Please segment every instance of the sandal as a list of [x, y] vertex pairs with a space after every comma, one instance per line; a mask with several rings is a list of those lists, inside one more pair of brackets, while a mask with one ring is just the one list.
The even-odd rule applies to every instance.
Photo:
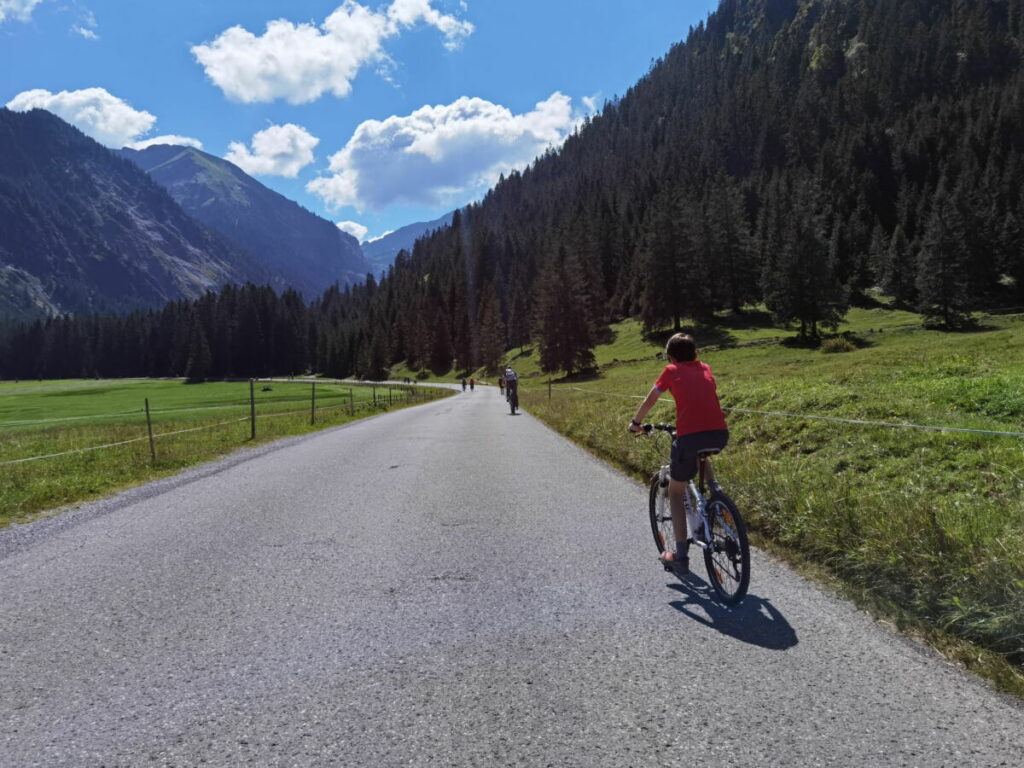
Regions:
[[689, 558], [685, 557], [680, 559], [676, 559], [675, 553], [670, 550], [665, 550], [660, 554], [659, 559], [665, 571], [673, 573], [678, 576], [689, 574]]

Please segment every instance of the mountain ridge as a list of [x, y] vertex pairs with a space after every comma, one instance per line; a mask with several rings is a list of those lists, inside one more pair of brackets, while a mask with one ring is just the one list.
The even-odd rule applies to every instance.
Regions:
[[144, 172], [52, 114], [39, 109], [21, 113], [1, 108], [0, 114], [0, 232], [0, 317], [44, 316], [59, 313], [122, 312], [141, 307], [155, 307], [174, 299], [191, 298], [230, 282], [263, 282], [269, 275], [243, 251], [185, 213], [170, 195]]
[[174, 198], [186, 213], [246, 249], [269, 268], [275, 288], [295, 288], [309, 300], [337, 283], [343, 286], [360, 282], [371, 269], [356, 239], [330, 222], [262, 184], [232, 163], [192, 147], [155, 145], [142, 150], [122, 149], [117, 152], [143, 169]]
[[407, 224], [379, 238], [361, 243], [361, 247], [364, 255], [374, 269], [374, 274], [380, 278], [394, 262], [396, 257], [401, 250], [411, 252], [416, 241], [421, 237], [433, 231], [450, 225], [454, 214], [454, 210], [432, 221]]

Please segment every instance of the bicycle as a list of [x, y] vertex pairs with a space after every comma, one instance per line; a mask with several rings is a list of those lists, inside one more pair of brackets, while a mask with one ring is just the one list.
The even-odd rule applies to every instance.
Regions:
[[515, 415], [516, 411], [519, 407], [518, 392], [518, 388], [517, 384], [510, 386], [506, 384], [507, 395], [506, 398], [509, 403], [511, 415]]
[[[728, 605], [737, 605], [747, 593], [750, 575], [750, 553], [745, 524], [736, 506], [715, 479], [710, 456], [720, 453], [720, 449], [698, 451], [698, 473], [696, 481], [689, 480], [688, 491], [696, 508], [700, 526], [700, 532], [701, 540], [692, 537], [692, 542], [702, 549], [710, 584], [721, 601]], [[651, 478], [649, 508], [651, 528], [660, 556], [675, 538], [668, 495], [670, 466], [666, 463]], [[676, 428], [670, 424], [642, 424], [645, 435], [660, 430], [673, 437]]]

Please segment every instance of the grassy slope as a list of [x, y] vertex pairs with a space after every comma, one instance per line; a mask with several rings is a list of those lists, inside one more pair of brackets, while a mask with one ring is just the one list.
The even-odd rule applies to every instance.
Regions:
[[[717, 463], [722, 477], [747, 514], [762, 543], [792, 559], [815, 564], [888, 614], [916, 627], [967, 661], [985, 665], [1001, 685], [1024, 695], [1024, 517], [1024, 442], [1021, 438], [897, 429], [729, 412], [733, 441]], [[868, 420], [1018, 432], [1024, 431], [1024, 317], [987, 318], [987, 330], [969, 334], [948, 334], [907, 326], [908, 315], [884, 310], [853, 310], [847, 327], [862, 340], [860, 350], [837, 355], [779, 345], [709, 349], [701, 357], [714, 368], [724, 407]], [[625, 423], [659, 371], [658, 346], [645, 344], [633, 323], [620, 325], [615, 343], [596, 350], [602, 370], [598, 379], [555, 383], [551, 401], [544, 386], [524, 386], [524, 406], [594, 452], [642, 476], [661, 462], [662, 444], [626, 436]], [[732, 330], [728, 344], [743, 344], [764, 335], [764, 328]], [[669, 400], [650, 414], [652, 420], [673, 420], [673, 408]], [[528, 374], [530, 358], [521, 358], [518, 366]]]
[[[217, 382], [188, 386], [177, 380], [135, 380], [0, 382], [0, 462], [131, 440], [127, 445], [18, 464], [0, 465], [0, 526], [29, 519], [44, 510], [100, 497], [113, 491], [180, 471], [184, 468], [251, 445], [248, 382]], [[337, 425], [386, 409], [387, 387], [377, 387], [378, 407], [372, 406], [373, 388], [317, 382], [316, 425], [310, 425], [311, 387], [308, 382], [274, 383], [265, 391], [262, 384], [256, 385], [257, 443]], [[156, 438], [157, 462], [152, 461], [147, 439], [137, 440], [147, 434], [143, 403], [149, 398], [155, 434], [159, 435], [198, 427], [202, 429]], [[393, 407], [401, 407], [397, 388], [393, 388]], [[356, 404], [350, 408], [349, 391]]]

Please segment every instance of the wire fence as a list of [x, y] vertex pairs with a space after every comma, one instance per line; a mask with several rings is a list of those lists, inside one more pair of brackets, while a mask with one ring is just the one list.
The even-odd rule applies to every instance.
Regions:
[[[315, 426], [318, 414], [345, 408], [353, 418], [360, 410], [377, 410], [418, 399], [434, 399], [439, 393], [435, 388], [401, 384], [372, 384], [335, 380], [309, 379], [262, 379], [250, 381], [250, 399], [215, 404], [181, 408], [151, 409], [147, 398], [143, 408], [113, 413], [34, 420], [18, 420], [2, 423], [0, 427], [41, 425], [72, 421], [93, 420], [129, 416], [145, 417], [147, 434], [131, 438], [50, 453], [0, 461], [1, 467], [103, 450], [149, 440], [152, 459], [156, 460], [155, 440], [186, 433], [208, 430], [248, 421], [250, 425], [250, 439], [256, 439], [258, 420], [286, 416], [309, 415], [311, 426]], [[152, 415], [184, 414], [206, 410], [222, 410], [242, 407], [250, 409], [249, 415], [239, 418], [159, 433], [153, 433]], [[310, 407], [299, 410], [256, 410], [255, 385], [268, 383], [305, 384], [310, 386], [310, 395], [278, 397], [268, 403], [275, 405], [305, 401], [310, 402]], [[348, 393], [316, 391], [316, 384], [348, 387]], [[356, 401], [355, 389], [370, 390], [370, 397]], [[325, 405], [322, 400], [342, 398], [344, 402]]]
[[[724, 411], [776, 417], [830, 422], [856, 425], [943, 432], [1001, 436], [1020, 438], [1024, 437], [1024, 432], [1017, 432], [963, 428], [944, 426], [925, 425], [832, 417], [809, 414], [799, 414], [732, 407], [723, 407]], [[568, 389], [592, 395], [625, 398], [643, 400], [644, 396], [589, 390], [578, 387], [568, 387]], [[660, 398], [660, 402], [672, 402], [671, 398]]]

